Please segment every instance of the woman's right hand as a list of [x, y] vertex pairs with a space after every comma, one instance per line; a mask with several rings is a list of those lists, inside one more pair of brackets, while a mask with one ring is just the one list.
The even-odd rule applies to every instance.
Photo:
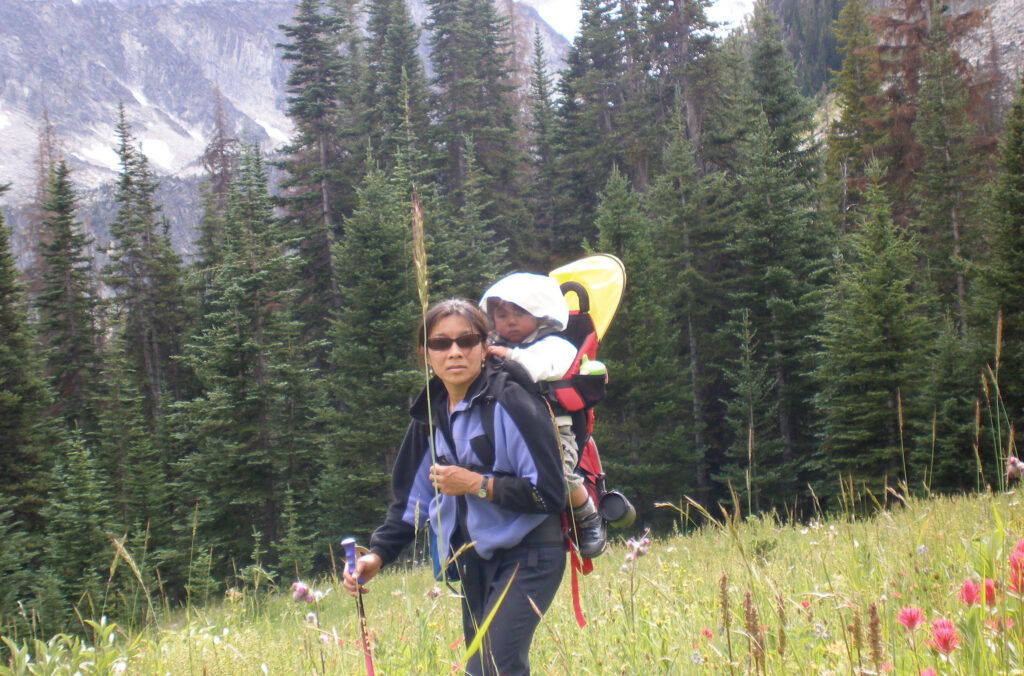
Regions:
[[356, 560], [354, 573], [348, 569], [348, 565], [347, 560], [343, 574], [343, 585], [351, 596], [355, 596], [361, 591], [368, 591], [358, 582], [361, 578], [362, 583], [364, 584], [374, 577], [380, 569], [382, 565], [382, 561], [378, 555], [371, 552], [361, 556]]

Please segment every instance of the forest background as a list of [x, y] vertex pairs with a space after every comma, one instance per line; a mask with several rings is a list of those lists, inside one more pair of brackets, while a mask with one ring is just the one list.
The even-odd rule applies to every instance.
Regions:
[[[68, 165], [43, 137], [37, 266], [21, 274], [0, 231], [0, 628], [31, 624], [36, 634], [61, 630], [76, 616], [137, 612], [138, 604], [105, 602], [132, 597], [141, 579], [169, 600], [195, 602], [245, 579], [288, 579], [331, 569], [331, 544], [347, 534], [364, 540], [386, 508], [391, 463], [404, 434], [410, 399], [423, 384], [412, 338], [420, 315], [410, 225], [416, 204], [425, 222], [430, 298], [477, 297], [488, 284], [512, 269], [543, 272], [593, 250], [622, 258], [629, 277], [625, 299], [599, 353], [612, 375], [595, 434], [612, 485], [633, 497], [643, 526], [672, 526], [656, 503], [694, 501], [793, 518], [837, 506], [847, 485], [886, 501], [886, 487], [904, 483], [910, 491], [957, 492], [1002, 485], [1024, 394], [1024, 89], [1007, 102], [1018, 75], [960, 57], [956, 44], [984, 18], [923, 0], [900, 0], [879, 14], [863, 0], [831, 3], [814, 35], [791, 52], [767, 3], [758, 3], [747, 26], [723, 37], [712, 29], [703, 0], [582, 1], [582, 21], [564, 72], [552, 79], [537, 39], [528, 94], [512, 86], [507, 24], [489, 0], [429, 0], [430, 79], [416, 52], [418, 32], [402, 0], [300, 0], [284, 34], [293, 140], [273, 154], [274, 186], [263, 149], [232, 137], [221, 119], [206, 150], [196, 257], [186, 261], [171, 247], [152, 171], [122, 110], [115, 139], [120, 166], [107, 262], [95, 275]], [[110, 566], [113, 551], [130, 553], [135, 572]], [[357, 29], [359, 8], [369, 12], [365, 31]]]

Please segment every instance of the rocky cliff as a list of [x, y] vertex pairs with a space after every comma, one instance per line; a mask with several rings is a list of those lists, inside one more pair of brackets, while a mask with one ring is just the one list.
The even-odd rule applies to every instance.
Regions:
[[[0, 184], [12, 183], [6, 202], [21, 202], [33, 193], [39, 133], [45, 112], [72, 164], [75, 183], [91, 189], [113, 178], [116, 165], [114, 128], [118, 102], [124, 102], [128, 121], [153, 166], [161, 173], [184, 176], [197, 170], [196, 162], [211, 134], [216, 88], [221, 92], [228, 124], [243, 138], [258, 140], [269, 150], [280, 146], [291, 137], [284, 86], [289, 71], [276, 45], [283, 40], [278, 24], [291, 22], [296, 0], [0, 0]], [[569, 43], [545, 24], [528, 4], [503, 0], [497, 6], [512, 15], [517, 47], [529, 64], [534, 26], [541, 28], [553, 70], [563, 62]], [[421, 23], [427, 13], [424, 0], [410, 0], [411, 15]]]

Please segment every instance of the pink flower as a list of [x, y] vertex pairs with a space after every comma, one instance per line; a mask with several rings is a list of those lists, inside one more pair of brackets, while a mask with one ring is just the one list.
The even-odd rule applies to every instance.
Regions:
[[927, 667], [920, 671], [920, 676], [937, 676], [936, 671], [931, 667]]
[[1011, 591], [1018, 594], [1024, 591], [1024, 540], [1019, 540], [1009, 558], [1009, 579], [1006, 587]]
[[1015, 456], [1008, 456], [1006, 463], [1006, 479], [1008, 484], [1013, 479], [1020, 479], [1024, 473], [1024, 463]]
[[811, 604], [810, 601], [805, 599], [801, 601], [801, 606], [805, 609], [809, 608]]
[[713, 634], [711, 630], [708, 628], [703, 628], [701, 631], [702, 635], [708, 640], [710, 640], [713, 638]]
[[956, 628], [950, 620], [943, 618], [932, 621], [931, 632], [931, 638], [928, 642], [928, 645], [942, 654], [947, 655], [957, 648], [960, 640]]
[[901, 609], [897, 616], [897, 621], [905, 626], [908, 630], [912, 631], [922, 624], [924, 620], [923, 612], [920, 608], [907, 606]]
[[292, 597], [294, 602], [299, 603], [305, 601], [310, 603], [313, 599], [309, 587], [304, 583], [300, 581], [297, 581], [292, 584]]
[[984, 582], [984, 598], [986, 605], [996, 605], [996, 589], [994, 580], [990, 578], [986, 578]]
[[958, 594], [958, 599], [966, 605], [970, 606], [979, 601], [980, 585], [969, 579], [964, 579]]

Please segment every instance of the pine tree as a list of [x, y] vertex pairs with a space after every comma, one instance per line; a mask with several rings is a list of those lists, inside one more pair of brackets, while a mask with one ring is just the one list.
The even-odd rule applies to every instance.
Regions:
[[582, 15], [579, 32], [566, 59], [566, 65], [558, 84], [560, 103], [557, 116], [560, 145], [559, 175], [555, 190], [561, 207], [556, 216], [556, 222], [560, 224], [559, 241], [571, 244], [576, 251], [581, 251], [584, 241], [596, 241], [597, 233], [593, 224], [598, 203], [597, 196], [606, 184], [614, 165], [621, 163], [623, 159], [616, 148], [609, 142], [616, 128], [616, 112], [622, 101], [618, 85], [621, 72], [622, 55], [617, 14], [618, 0], [582, 0], [580, 4]]
[[530, 102], [531, 114], [527, 128], [531, 136], [530, 156], [532, 161], [531, 187], [527, 196], [534, 222], [534, 227], [538, 242], [537, 251], [538, 257], [547, 254], [547, 260], [542, 261], [549, 266], [555, 253], [571, 248], [568, 242], [563, 241], [557, 226], [558, 198], [555, 188], [558, 168], [557, 157], [556, 107], [552, 99], [552, 86], [551, 79], [546, 70], [546, 58], [538, 26], [534, 36], [530, 86]]
[[[81, 435], [73, 431], [67, 440], [58, 447], [49, 502], [45, 510], [46, 524], [46, 568], [57, 582], [57, 592], [82, 618], [99, 620], [104, 610], [104, 574], [109, 568], [109, 541], [107, 535], [111, 508], [107, 498], [110, 491]], [[54, 628], [71, 621], [71, 615], [52, 618]]]
[[112, 302], [116, 313], [123, 314], [129, 355], [139, 376], [138, 386], [145, 394], [148, 420], [155, 421], [161, 417], [165, 397], [179, 398], [185, 377], [172, 355], [178, 354], [185, 320], [181, 304], [181, 262], [170, 242], [168, 221], [159, 217], [160, 208], [153, 199], [157, 184], [146, 158], [137, 147], [125, 117], [123, 104], [119, 109], [117, 132], [119, 145], [117, 150], [121, 170], [115, 195], [118, 211], [110, 227], [114, 248], [104, 272], [104, 280], [116, 294]]
[[54, 414], [61, 418], [69, 429], [79, 428], [88, 437], [97, 432], [96, 417], [92, 401], [97, 373], [96, 352], [99, 341], [96, 323], [96, 295], [89, 250], [92, 242], [75, 218], [76, 198], [67, 163], [61, 159], [51, 176], [51, 183], [44, 209], [43, 227], [46, 234], [42, 251], [41, 283], [37, 303], [39, 315], [39, 336], [43, 344], [50, 384], [57, 396]]
[[883, 494], [886, 480], [890, 486], [905, 479], [914, 487], [926, 478], [921, 466], [906, 462], [905, 451], [911, 437], [903, 435], [902, 421], [930, 419], [921, 403], [921, 376], [932, 336], [926, 298], [916, 280], [919, 254], [914, 241], [894, 225], [889, 205], [878, 183], [880, 172], [876, 165], [873, 176], [875, 182], [868, 186], [866, 209], [856, 231], [848, 235], [854, 258], [845, 262], [829, 303], [823, 327], [821, 360], [816, 375], [819, 384], [818, 409], [824, 418], [818, 496], [834, 495], [837, 474], [852, 479], [857, 485], [866, 484], [877, 497]]
[[0, 339], [0, 494], [8, 498], [13, 520], [23, 523], [24, 529], [40, 533], [43, 523], [41, 511], [45, 503], [51, 461], [47, 452], [47, 441], [39, 427], [40, 421], [52, 399], [43, 377], [43, 369], [33, 350], [34, 336], [27, 322], [27, 309], [17, 277], [15, 262], [9, 248], [10, 233], [0, 213]]
[[239, 150], [239, 140], [229, 131], [223, 108], [223, 101], [220, 91], [215, 89], [213, 135], [202, 156], [201, 161], [206, 174], [200, 186], [200, 193], [203, 206], [203, 214], [199, 223], [199, 234], [197, 244], [197, 266], [201, 268], [215, 266], [219, 263], [224, 241], [224, 222], [234, 167]]
[[778, 161], [789, 167], [795, 179], [806, 184], [814, 182], [817, 178], [819, 149], [811, 134], [813, 127], [813, 110], [809, 101], [800, 94], [793, 65], [784, 47], [776, 18], [768, 7], [767, 0], [758, 0], [754, 5], [754, 12], [751, 26], [754, 36], [750, 59], [752, 81], [754, 117], [758, 108], [763, 111], [778, 155]]
[[[0, 540], [5, 544], [0, 550], [0, 579], [3, 583], [0, 587], [0, 622], [5, 628], [5, 633], [14, 633], [20, 630], [28, 629], [25, 622], [18, 622], [19, 601], [23, 603], [28, 598], [34, 567], [26, 555], [31, 550], [30, 539], [21, 522], [16, 519], [12, 506], [13, 499], [0, 493]], [[9, 628], [13, 624], [14, 632]]]
[[422, 374], [414, 365], [412, 335], [419, 315], [409, 249], [409, 183], [401, 177], [391, 177], [380, 171], [370, 172], [359, 190], [360, 205], [346, 222], [345, 236], [336, 253], [344, 302], [331, 327], [333, 377], [330, 384], [333, 402], [340, 403], [329, 421], [332, 432], [325, 467], [318, 481], [319, 529], [320, 533], [366, 535], [380, 519], [379, 510], [353, 497], [386, 493], [390, 479], [389, 472], [408, 423], [408, 404], [411, 393], [422, 383]]

